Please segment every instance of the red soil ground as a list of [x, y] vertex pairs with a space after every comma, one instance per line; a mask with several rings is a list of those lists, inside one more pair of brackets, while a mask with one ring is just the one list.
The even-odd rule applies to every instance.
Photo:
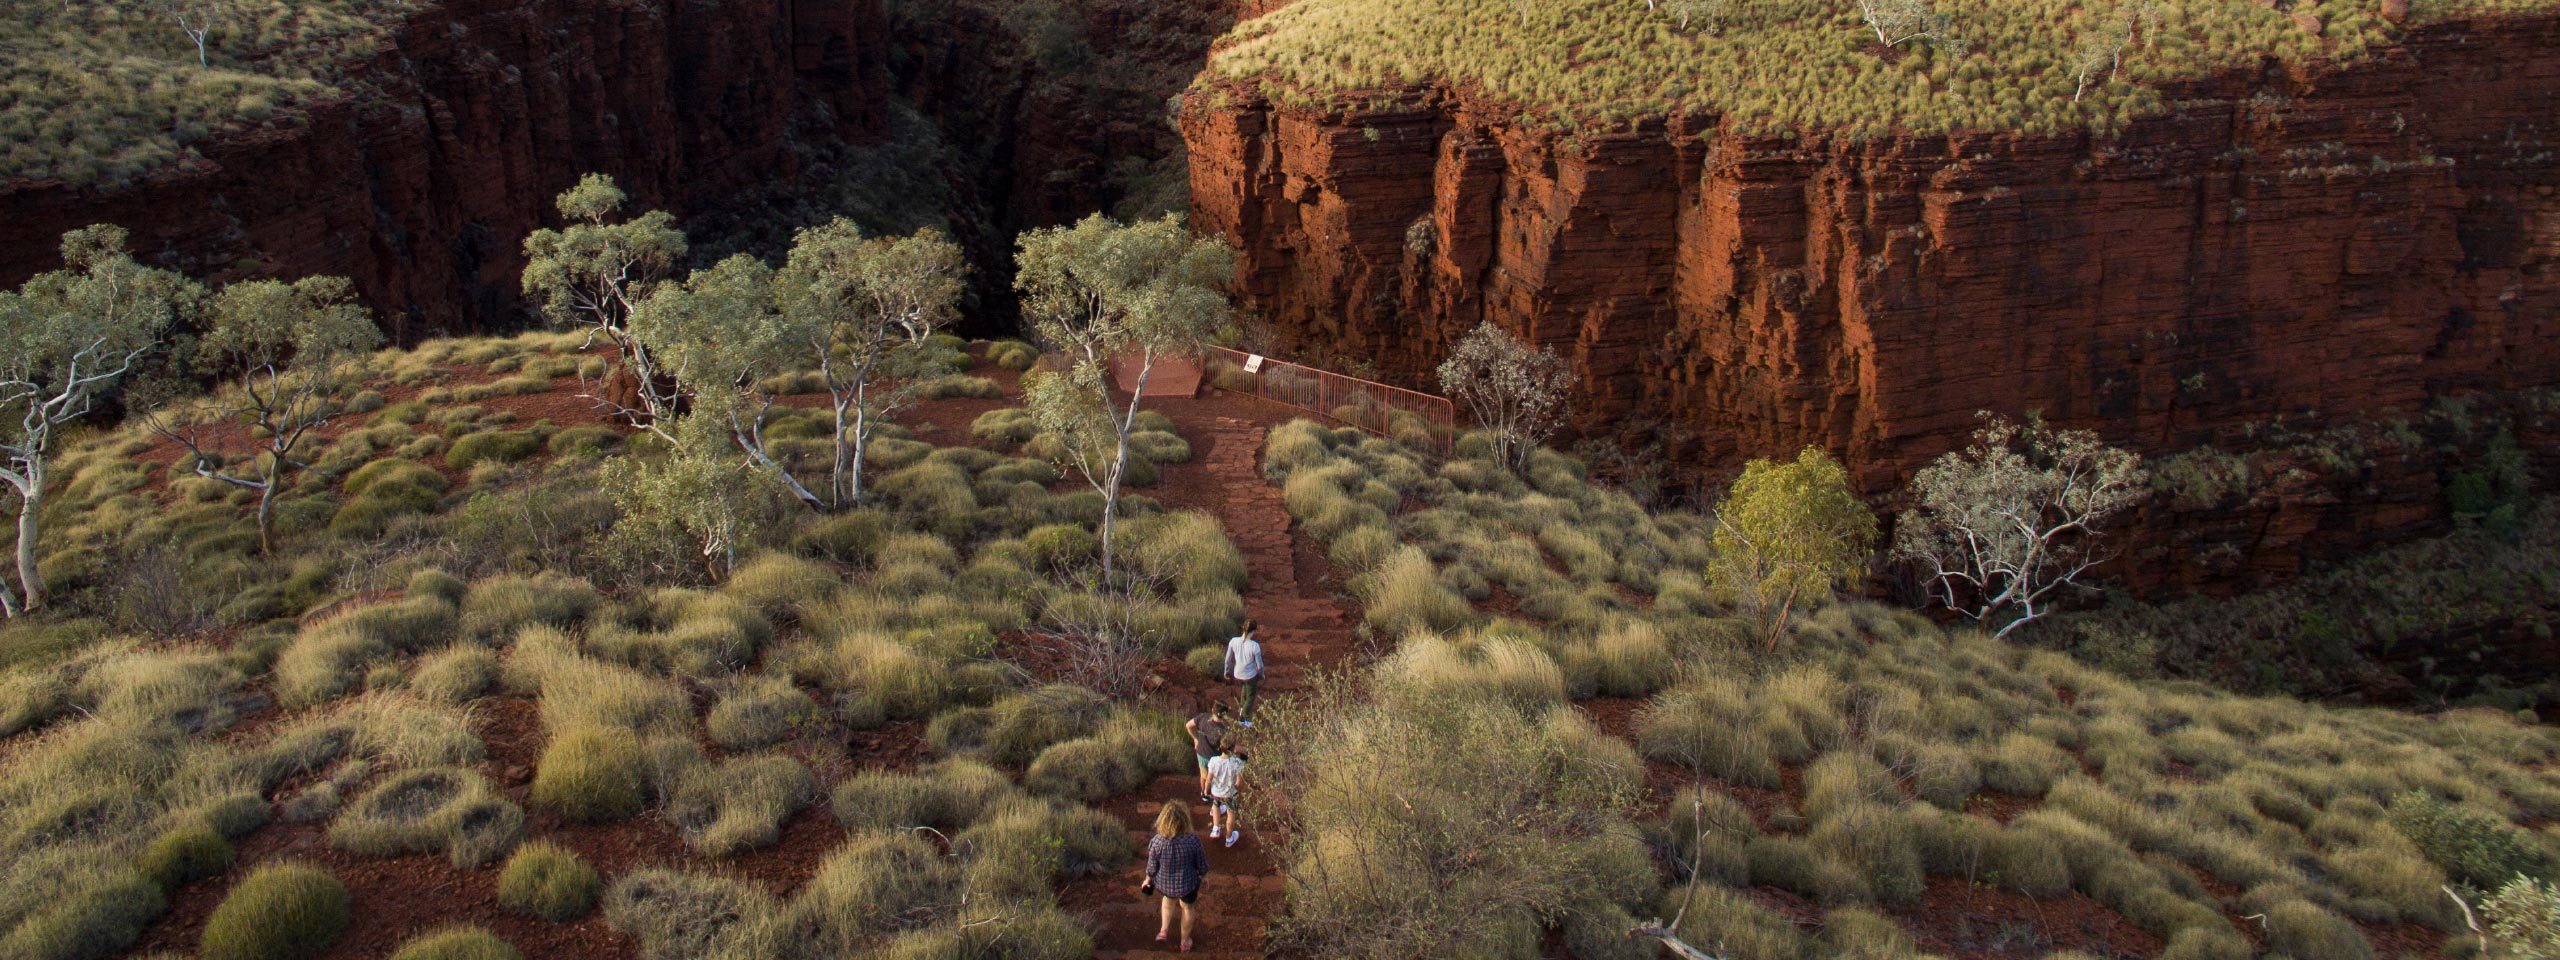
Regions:
[[[1248, 558], [1247, 613], [1262, 620], [1268, 672], [1262, 695], [1283, 696], [1303, 682], [1310, 665], [1336, 666], [1351, 654], [1348, 619], [1330, 596], [1329, 569], [1313, 546], [1293, 531], [1276, 486], [1260, 477], [1257, 460], [1264, 432], [1295, 414], [1242, 397], [1210, 395], [1195, 399], [1151, 399], [1147, 405], [1168, 415], [1193, 446], [1192, 462], [1166, 467], [1158, 486], [1138, 491], [1176, 509], [1204, 509], [1219, 517]], [[495, 898], [499, 864], [459, 869], [435, 854], [382, 859], [352, 856], [327, 844], [326, 822], [276, 823], [242, 840], [232, 870], [179, 891], [134, 953], [192, 952], [208, 916], [235, 882], [259, 864], [294, 858], [321, 864], [344, 880], [355, 901], [352, 926], [318, 960], [379, 959], [420, 933], [452, 923], [480, 924], [537, 959], [580, 960], [634, 957], [637, 943], [605, 926], [599, 913], [567, 925], [528, 917], [502, 907]], [[670, 825], [650, 815], [604, 826], [565, 822], [528, 803], [529, 778], [543, 746], [536, 706], [529, 698], [502, 695], [483, 700], [473, 709], [489, 755], [476, 769], [528, 813], [527, 835], [572, 847], [608, 878], [655, 864], [715, 870], [755, 880], [785, 897], [808, 877], [843, 836], [823, 798], [785, 822], [781, 843], [723, 860], [691, 854]], [[1263, 926], [1280, 910], [1282, 885], [1267, 833], [1251, 832], [1235, 847], [1211, 845], [1212, 874], [1195, 919], [1196, 956], [1231, 958], [1261, 957]], [[1118, 875], [1075, 882], [1061, 900], [1094, 923], [1103, 958], [1153, 956], [1156, 904], [1137, 895], [1138, 866]], [[919, 723], [907, 723], [838, 740], [812, 736], [785, 746], [829, 782], [851, 769], [909, 767], [931, 758]], [[1018, 403], [1018, 374], [983, 366], [973, 373], [999, 381], [1008, 398], [928, 401], [900, 418], [919, 438], [943, 445], [996, 446], [971, 437], [968, 426], [985, 411]], [[551, 393], [491, 398], [479, 405], [516, 414], [518, 427], [546, 418], [565, 427], [603, 423], [603, 407], [580, 397], [576, 379], [563, 378]], [[1156, 663], [1148, 700], [1185, 714], [1235, 691], [1174, 661]], [[1192, 776], [1168, 776], [1103, 806], [1130, 826], [1132, 849], [1140, 848], [1161, 802], [1197, 793]], [[392, 404], [411, 399], [428, 386], [460, 386], [499, 378], [459, 366], [438, 382], [380, 387]], [[285, 714], [267, 706], [225, 736], [252, 739]], [[315, 434], [309, 450], [368, 424], [370, 416], [350, 416]], [[138, 458], [164, 464], [180, 455], [176, 444], [163, 440]], [[294, 783], [276, 791], [280, 801], [308, 784]], [[698, 712], [709, 704], [696, 690]]]
[[[1312, 670], [1343, 667], [1357, 656], [1348, 609], [1320, 546], [1299, 533], [1257, 462], [1265, 431], [1299, 414], [1285, 408], [1205, 388], [1198, 399], [1149, 399], [1193, 446], [1191, 462], [1165, 467], [1158, 485], [1137, 491], [1175, 509], [1203, 509], [1218, 517], [1247, 559], [1246, 611], [1264, 624], [1265, 698], [1286, 696], [1306, 683]], [[636, 944], [593, 915], [568, 925], [530, 918], [501, 907], [494, 899], [498, 864], [463, 870], [434, 855], [381, 859], [353, 857], [326, 844], [324, 823], [272, 825], [245, 839], [228, 874], [183, 888], [134, 953], [192, 952], [206, 918], [232, 884], [257, 864], [291, 858], [315, 861], [340, 876], [354, 896], [355, 922], [319, 960], [382, 958], [410, 937], [450, 923], [477, 923], [541, 960], [602, 960], [635, 956]], [[648, 816], [606, 826], [566, 823], [532, 806], [525, 795], [542, 743], [534, 702], [498, 695], [474, 708], [490, 756], [478, 769], [528, 813], [528, 836], [566, 844], [609, 878], [652, 864], [709, 869], [757, 880], [784, 897], [804, 881], [843, 836], [823, 798], [787, 821], [779, 844], [723, 860], [692, 855], [665, 821]], [[2150, 957], [2161, 942], [2080, 893], [2042, 902], [1949, 878], [1932, 878], [1920, 903], [1892, 913], [1923, 949], [1969, 960], [2011, 960], [2074, 948], [2098, 957]], [[1197, 907], [1194, 956], [1230, 960], [1262, 957], [1264, 929], [1283, 909], [1283, 882], [1273, 846], [1283, 838], [1251, 823], [1238, 846], [1210, 845], [1211, 875]], [[1140, 868], [1134, 864], [1116, 875], [1072, 882], [1060, 900], [1094, 925], [1101, 960], [1140, 960], [1177, 955], [1154, 940], [1158, 905], [1138, 895]], [[920, 724], [908, 723], [837, 740], [812, 735], [787, 746], [827, 782], [854, 768], [907, 768], [931, 758]], [[976, 416], [1019, 401], [1019, 375], [984, 365], [971, 372], [1003, 385], [1006, 398], [931, 400], [901, 414], [900, 422], [931, 443], [1001, 448], [968, 432]], [[1699, 780], [1682, 768], [1650, 763], [1641, 813], [1654, 816], [1686, 789], [1716, 789], [1740, 799], [1768, 829], [1770, 811], [1800, 802], [1799, 770], [1788, 768], [1777, 791]], [[492, 398], [479, 405], [516, 414], [518, 427], [546, 418], [564, 427], [603, 422], [603, 408], [578, 396], [578, 381], [563, 377], [551, 393]], [[1101, 805], [1127, 826], [1133, 851], [1141, 848], [1164, 801], [1196, 801], [1196, 778], [1171, 774]], [[1176, 662], [1154, 663], [1145, 700], [1186, 715], [1237, 692]], [[2382, 958], [2437, 956], [2444, 935], [2407, 924], [2363, 927]], [[1631, 740], [1641, 701], [1601, 697], [1580, 706], [1604, 731]], [[1755, 886], [1750, 896], [1815, 933], [1823, 915], [1817, 905], [1787, 892]], [[432, 385], [455, 386], [499, 379], [473, 367], [452, 367], [440, 382], [381, 388], [395, 404]], [[1986, 793], [1974, 809], [2003, 823], [2036, 803]], [[283, 715], [272, 706], [253, 713], [226, 737], [250, 737]], [[311, 450], [371, 419], [351, 416], [321, 432]], [[1018, 637], [1020, 660], [1036, 672], [1043, 664], [1036, 640]], [[165, 440], [138, 458], [166, 464], [179, 453]], [[1517, 600], [1504, 596], [1482, 607], [1516, 617]], [[800, 397], [792, 405], [823, 404], [823, 397]], [[2231, 917], [2255, 939], [2255, 923]]]

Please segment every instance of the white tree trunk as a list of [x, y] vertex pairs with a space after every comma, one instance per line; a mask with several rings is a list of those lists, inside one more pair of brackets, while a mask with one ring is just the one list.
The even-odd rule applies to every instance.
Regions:
[[39, 532], [40, 514], [46, 477], [46, 464], [40, 455], [28, 459], [27, 486], [22, 491], [22, 503], [18, 521], [17, 566], [26, 609], [33, 610], [41, 607], [45, 599], [43, 582], [38, 570], [36, 548]]

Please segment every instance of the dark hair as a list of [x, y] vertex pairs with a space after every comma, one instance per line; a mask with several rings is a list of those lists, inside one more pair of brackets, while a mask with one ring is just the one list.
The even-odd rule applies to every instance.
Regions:
[[1224, 701], [1213, 702], [1211, 712], [1213, 717], [1222, 717], [1229, 714], [1230, 709]]
[[1256, 619], [1249, 617], [1243, 620], [1240, 630], [1242, 634], [1250, 635], [1258, 629], [1259, 625]]

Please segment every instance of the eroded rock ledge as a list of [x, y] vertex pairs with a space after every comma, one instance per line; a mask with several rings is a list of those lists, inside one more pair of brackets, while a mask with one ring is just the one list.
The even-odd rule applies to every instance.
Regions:
[[[1885, 492], [1967, 435], [1977, 410], [2036, 412], [2157, 454], [2245, 439], [2258, 426], [2414, 418], [2440, 393], [2560, 384], [2560, 20], [2539, 17], [2432, 24], [2374, 59], [2327, 69], [2216, 77], [2171, 92], [2179, 107], [2110, 138], [1990, 134], [1869, 140], [1744, 137], [1719, 132], [1712, 117], [1666, 117], [1634, 131], [1582, 139], [1522, 128], [1515, 108], [1444, 89], [1389, 91], [1349, 110], [1282, 108], [1240, 84], [1192, 93], [1185, 109], [1196, 226], [1239, 242], [1243, 299], [1285, 342], [1376, 360], [1390, 377], [1421, 380], [1454, 339], [1487, 318], [1568, 354], [1587, 380], [1586, 429], [1637, 433], [1667, 422], [1696, 431], [1680, 456], [1709, 470], [1815, 443], [1846, 457], [1867, 489]], [[2229, 517], [2310, 546], [2324, 538], [2406, 534], [2440, 521], [2435, 472], [2420, 465], [2341, 479], [2359, 494], [2306, 493], [2289, 519]]]

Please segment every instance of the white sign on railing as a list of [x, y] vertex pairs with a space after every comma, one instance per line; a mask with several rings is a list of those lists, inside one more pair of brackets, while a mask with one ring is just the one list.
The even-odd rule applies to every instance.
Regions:
[[1249, 355], [1242, 367], [1243, 372], [1250, 374], [1258, 373], [1264, 362], [1264, 357], [1260, 355]]

